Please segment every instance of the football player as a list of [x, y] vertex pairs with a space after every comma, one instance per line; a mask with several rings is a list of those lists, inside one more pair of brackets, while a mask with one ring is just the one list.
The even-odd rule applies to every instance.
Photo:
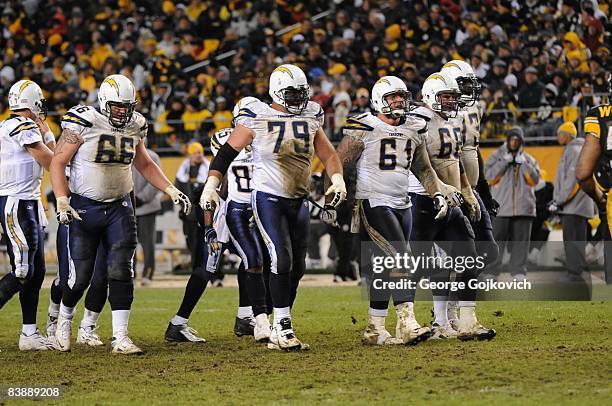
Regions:
[[[101, 243], [98, 248], [92, 279], [84, 300], [84, 310], [83, 317], [79, 326], [76, 343], [92, 346], [102, 346], [103, 342], [97, 332], [97, 323], [107, 298], [108, 290], [107, 267], [107, 252]], [[58, 224], [56, 243], [58, 259], [58, 274], [52, 283], [51, 288], [46, 331], [48, 337], [54, 337], [56, 330], [62, 296], [62, 288], [67, 282], [69, 273], [68, 252], [68, 227], [62, 224]]]
[[[185, 289], [184, 295], [178, 311], [170, 321], [165, 334], [165, 340], [169, 342], [186, 342], [198, 344], [207, 342], [196, 330], [189, 326], [189, 318], [203, 294], [214, 273], [218, 270], [220, 263], [220, 255], [210, 255], [215, 253], [209, 252], [206, 242], [207, 237], [205, 233], [205, 213], [200, 206], [195, 206], [195, 217], [197, 221], [196, 238], [196, 246], [194, 250], [195, 255], [191, 261], [193, 269]], [[229, 238], [225, 230], [225, 205], [220, 205], [214, 215], [214, 220], [209, 217], [209, 221], [213, 224], [213, 228], [219, 232], [219, 243], [227, 242]], [[202, 188], [201, 186], [193, 190], [193, 198], [199, 199]]]
[[[441, 72], [455, 79], [460, 91], [458, 118], [462, 120], [462, 139], [461, 162], [470, 185], [474, 190], [474, 194], [480, 206], [481, 217], [479, 221], [471, 223], [475, 236], [476, 249], [479, 255], [485, 258], [485, 267], [497, 259], [499, 252], [499, 248], [494, 238], [491, 217], [496, 215], [500, 204], [493, 199], [489, 186], [484, 174], [484, 162], [479, 149], [480, 125], [483, 114], [483, 108], [480, 102], [481, 85], [469, 64], [461, 60], [452, 60], [442, 67]], [[448, 302], [448, 319], [452, 327], [456, 330], [458, 321], [457, 308], [457, 303], [454, 299]]]
[[[372, 241], [377, 245], [373, 255], [394, 255], [407, 252], [407, 242], [410, 234], [411, 224], [410, 200], [407, 193], [411, 167], [433, 197], [438, 213], [435, 219], [443, 219], [448, 209], [446, 196], [459, 202], [456, 189], [442, 183], [432, 168], [427, 153], [424, 134], [427, 130], [427, 122], [415, 116], [407, 116], [411, 97], [404, 82], [396, 76], [384, 76], [373, 85], [371, 102], [375, 112], [365, 113], [349, 119], [343, 130], [345, 136], [338, 147], [338, 153], [343, 163], [346, 175], [356, 170], [356, 208], [359, 212], [361, 241]], [[382, 300], [371, 283], [370, 294], [369, 321], [363, 337], [363, 343], [372, 345], [395, 344], [415, 344], [429, 337], [429, 328], [421, 327], [416, 320], [412, 303], [403, 298], [394, 297], [394, 303], [397, 314], [396, 337], [392, 337], [385, 327], [388, 305], [388, 294]], [[322, 219], [336, 217], [328, 209]]]
[[[246, 298], [250, 306], [250, 317], [238, 314], [234, 331], [238, 336], [240, 331], [247, 331], [259, 342], [267, 342], [271, 333], [267, 312], [266, 295], [266, 286], [263, 275], [264, 271], [264, 258], [262, 252], [264, 245], [263, 239], [257, 229], [251, 226], [251, 220], [253, 216], [253, 210], [251, 206], [251, 189], [253, 166], [253, 153], [250, 145], [244, 148], [230, 165], [227, 174], [227, 187], [226, 220], [230, 238], [233, 246], [242, 260], [241, 269], [238, 274], [239, 290], [246, 290]], [[216, 132], [211, 141], [211, 149], [216, 157], [219, 150], [227, 141], [232, 131], [231, 127]], [[234, 107], [233, 115], [235, 120], [244, 115], [250, 114], [249, 105], [260, 101], [256, 97], [244, 97]], [[214, 241], [211, 228], [207, 228], [206, 232], [209, 243]], [[247, 330], [246, 321], [252, 327]]]
[[[480, 206], [460, 162], [462, 143], [462, 122], [457, 117], [461, 92], [454, 78], [447, 74], [438, 72], [429, 76], [424, 83], [422, 90], [422, 96], [425, 106], [416, 108], [411, 114], [429, 122], [426, 136], [427, 150], [433, 167], [442, 181], [459, 189], [465, 200], [467, 216], [457, 207], [449, 210], [444, 221], [434, 222], [435, 211], [435, 202], [421, 185], [417, 179], [413, 178], [409, 189], [413, 200], [413, 226], [410, 237], [411, 245], [417, 254], [431, 255], [434, 240], [453, 258], [462, 257], [473, 258], [473, 263], [462, 272], [456, 274], [456, 280], [465, 284], [465, 288], [458, 291], [460, 314], [457, 331], [453, 329], [448, 320], [447, 309], [448, 289], [434, 289], [434, 312], [435, 320], [432, 325], [433, 338], [447, 338], [458, 337], [462, 339], [483, 338], [490, 339], [494, 337], [495, 331], [483, 327], [477, 320], [475, 314], [475, 303], [476, 291], [468, 287], [468, 282], [476, 277], [475, 260], [477, 256], [474, 240], [474, 233], [470, 221], [479, 222], [481, 217]], [[450, 269], [440, 269], [430, 277], [437, 282], [447, 282], [450, 278]]]
[[[142, 352], [128, 336], [127, 332], [130, 310], [133, 299], [133, 258], [136, 246], [136, 227], [130, 192], [133, 188], [131, 172], [132, 165], [153, 185], [168, 194], [175, 204], [180, 204], [186, 213], [192, 208], [189, 199], [175, 188], [147, 153], [143, 141], [147, 131], [147, 120], [134, 110], [136, 103], [136, 91], [131, 81], [123, 75], [109, 75], [102, 83], [98, 92], [99, 107], [75, 106], [68, 111], [62, 121], [62, 133], [51, 164], [51, 178], [57, 202], [57, 215], [59, 223], [68, 224], [68, 260], [70, 273], [63, 291], [55, 338], [55, 347], [61, 351], [71, 351], [71, 328], [75, 307], [90, 282], [95, 264], [97, 248], [101, 241], [108, 253], [108, 279], [113, 329], [112, 352], [116, 354], [137, 354]], [[64, 172], [70, 163], [70, 179], [68, 183]]]
[[[612, 103], [612, 74], [608, 75], [608, 103], [593, 107], [588, 112], [584, 122], [585, 143], [582, 148], [576, 169], [576, 177], [581, 187], [597, 204], [601, 217], [606, 217], [609, 232], [605, 240], [609, 240], [612, 233], [612, 193], [608, 193], [612, 185]], [[605, 257], [605, 275], [606, 283], [612, 283], [612, 258], [606, 248]]]
[[297, 350], [305, 348], [294, 333], [290, 311], [295, 299], [299, 282], [304, 273], [309, 227], [308, 195], [311, 173], [312, 157], [316, 153], [330, 176], [333, 185], [325, 192], [331, 198], [330, 203], [335, 207], [347, 196], [340, 160], [322, 128], [324, 115], [322, 108], [317, 103], [309, 101], [309, 87], [304, 72], [295, 65], [285, 64], [276, 68], [270, 76], [269, 93], [273, 101], [271, 105], [260, 102], [254, 102], [236, 118], [236, 126], [226, 143], [222, 145], [212, 163], [201, 199], [201, 205], [207, 210], [213, 210], [220, 200], [216, 190], [231, 163], [246, 146], [252, 145], [254, 163], [251, 200], [254, 217], [271, 259], [270, 291], [274, 307], [274, 321], [268, 346], [269, 349]]
[[40, 188], [43, 175], [43, 168], [49, 168], [53, 153], [49, 146], [53, 149], [55, 142], [53, 134], [44, 120], [46, 112], [42, 90], [35, 82], [28, 80], [20, 80], [10, 87], [8, 96], [10, 116], [0, 123], [0, 223], [6, 237], [7, 251], [10, 259], [11, 271], [0, 280], [0, 308], [17, 293], [19, 293], [23, 320], [22, 332], [19, 339], [19, 349], [23, 351], [30, 350], [47, 350], [52, 348], [50, 342], [40, 334], [36, 324], [36, 316], [40, 290], [46, 270], [44, 260], [44, 228], [47, 224], [41, 200]]
[[[187, 285], [182, 303], [177, 313], [169, 323], [165, 336], [166, 341], [173, 342], [181, 342], [204, 343], [205, 339], [198, 336], [198, 332], [188, 325], [189, 317], [202, 295], [212, 274], [216, 271], [220, 265], [222, 253], [230, 237], [229, 222], [231, 217], [226, 214], [227, 207], [225, 201], [216, 207], [214, 216], [208, 212], [204, 213], [200, 207], [196, 207], [196, 217], [199, 223], [198, 232], [198, 258], [194, 262], [195, 266]], [[265, 287], [261, 286], [260, 296], [251, 300], [248, 294], [248, 281], [244, 280], [244, 269], [240, 269], [238, 275], [240, 302], [239, 313], [236, 318], [234, 330], [236, 335], [254, 335], [259, 340], [268, 340], [270, 330], [266, 312], [265, 299]], [[247, 201], [250, 201], [250, 192], [245, 190], [250, 186], [252, 158], [245, 149], [230, 166], [228, 190], [228, 199], [244, 199], [244, 193], [248, 194]], [[217, 131], [211, 139], [211, 148], [215, 156], [231, 132], [230, 128]], [[263, 302], [263, 305], [255, 305], [256, 317], [262, 313], [267, 325], [267, 336], [264, 328], [262, 337], [262, 328], [257, 329], [253, 314], [253, 307], [244, 302]], [[259, 101], [255, 98], [243, 98], [234, 109], [234, 116], [238, 115], [239, 106], [248, 104], [249, 100]], [[256, 257], [251, 257], [251, 264], [261, 256], [260, 251], [250, 252]], [[241, 267], [249, 264], [248, 260], [243, 257]], [[193, 192], [196, 196], [202, 189]], [[247, 228], [249, 219], [250, 215], [247, 219]], [[261, 279], [261, 273], [257, 274]]]

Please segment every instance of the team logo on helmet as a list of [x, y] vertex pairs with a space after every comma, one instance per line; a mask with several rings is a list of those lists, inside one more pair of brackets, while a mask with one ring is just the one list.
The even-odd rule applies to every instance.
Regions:
[[20, 93], [29, 85], [33, 83], [32, 81], [28, 80], [27, 80], [22, 84], [21, 85], [19, 89], [19, 93]]
[[448, 62], [444, 65], [443, 65], [442, 69], [447, 68], [454, 67], [460, 70], [462, 69], [456, 63], [452, 62]]
[[385, 83], [390, 86], [391, 86], [390, 82], [385, 78], [381, 78], [374, 84]]
[[283, 72], [287, 74], [293, 79], [293, 75], [289, 68], [283, 66], [279, 66], [273, 71], [277, 72], [275, 71]]
[[115, 80], [112, 78], [106, 78], [104, 82], [109, 84], [110, 85], [116, 90], [118, 96], [119, 94], [119, 87]]
[[439, 79], [443, 81], [446, 85], [446, 81], [445, 79], [442, 75], [435, 73], [433, 74], [432, 74], [426, 79], [428, 80]]

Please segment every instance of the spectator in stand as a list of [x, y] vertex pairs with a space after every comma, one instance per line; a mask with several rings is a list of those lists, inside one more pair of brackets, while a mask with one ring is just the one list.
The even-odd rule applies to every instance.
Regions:
[[559, 163], [555, 180], [553, 200], [549, 202], [548, 209], [551, 213], [560, 215], [563, 229], [563, 237], [565, 252], [565, 263], [571, 280], [581, 280], [581, 273], [587, 271], [587, 264], [585, 258], [585, 252], [588, 229], [588, 219], [594, 216], [596, 207], [594, 201], [581, 189], [576, 181], [576, 167], [580, 153], [584, 144], [584, 138], [577, 138], [577, 131], [575, 125], [570, 122], [565, 122], [557, 129], [557, 138], [560, 145], [565, 147]]
[[[146, 181], [139, 171], [133, 171], [134, 190], [135, 198], [135, 211], [137, 219], [137, 234], [138, 240], [142, 247], [144, 259], [141, 284], [145, 286], [151, 283], [155, 270], [156, 215], [161, 211], [161, 200], [162, 192]], [[147, 152], [153, 160], [160, 166], [160, 158], [155, 152], [147, 147]]]
[[[205, 158], [203, 145], [197, 142], [191, 142], [187, 148], [187, 157], [180, 166], [176, 174], [175, 186], [193, 201], [197, 189], [202, 187], [205, 182], [208, 175], [209, 165], [209, 161]], [[191, 254], [192, 262], [192, 270], [195, 265], [193, 261], [197, 258], [197, 254], [198, 245], [196, 241], [198, 233], [198, 225], [195, 210], [186, 215], [179, 211], [179, 217], [183, 222], [183, 230], [187, 244]]]
[[[524, 137], [523, 130], [518, 126], [508, 132], [507, 141], [490, 156], [486, 163], [485, 170], [486, 177], [491, 185], [491, 191], [493, 196], [500, 204], [499, 212], [493, 220], [493, 226], [494, 236], [500, 247], [500, 253], [504, 252], [504, 246], [508, 246], [510, 254], [509, 270], [512, 276], [518, 279], [525, 279], [527, 270], [526, 265], [530, 241], [532, 223], [536, 213], [536, 204], [534, 188], [540, 179], [540, 169], [536, 160], [530, 155], [524, 151]], [[499, 255], [498, 259], [493, 263], [489, 265], [486, 271], [493, 279], [500, 275], [503, 255]]]

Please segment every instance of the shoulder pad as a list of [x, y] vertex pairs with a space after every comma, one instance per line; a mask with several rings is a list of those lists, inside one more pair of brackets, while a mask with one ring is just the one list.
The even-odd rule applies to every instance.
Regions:
[[239, 110], [238, 113], [234, 119], [236, 119], [240, 117], [244, 117], [255, 118], [257, 115], [257, 113], [251, 109], [252, 105], [251, 105], [244, 107]]
[[587, 114], [588, 117], [595, 117], [599, 118], [610, 117], [612, 116], [612, 105], [610, 104], [604, 104], [591, 108]]
[[409, 114], [405, 117], [406, 119], [404, 123], [403, 122], [403, 127], [416, 131], [420, 134], [427, 132], [427, 121], [421, 117], [414, 115]]
[[65, 113], [61, 120], [63, 122], [67, 122], [79, 125], [83, 127], [93, 127], [94, 116], [95, 112], [94, 108], [90, 106], [79, 105], [74, 107], [73, 107]]
[[215, 133], [211, 139], [211, 145], [213, 148], [220, 149], [221, 147], [227, 140], [231, 134], [233, 130], [232, 128], [225, 128], [216, 132]]
[[374, 131], [374, 127], [366, 123], [371, 113], [365, 113], [363, 114], [347, 118], [346, 125], [345, 123], [344, 129], [349, 130]]
[[313, 115], [317, 118], [323, 117], [324, 113], [320, 104], [314, 101], [309, 101], [303, 113], [303, 114], [308, 115]]
[[9, 136], [12, 137], [18, 134], [23, 131], [36, 131], [40, 132], [40, 131], [37, 125], [33, 120], [27, 118], [23, 118], [26, 120], [19, 120], [19, 124], [9, 132]]
[[407, 116], [414, 116], [422, 119], [426, 121], [430, 121], [433, 116], [432, 112], [428, 109], [424, 107], [418, 107], [407, 114], [409, 115]]
[[138, 112], [134, 112], [133, 114], [133, 118], [134, 122], [138, 127], [139, 131], [143, 132], [147, 131], [148, 127], [148, 123], [146, 119], [142, 114]]

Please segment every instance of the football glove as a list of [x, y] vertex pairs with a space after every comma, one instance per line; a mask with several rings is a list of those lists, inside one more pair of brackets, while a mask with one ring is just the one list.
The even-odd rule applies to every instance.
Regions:
[[332, 185], [328, 189], [325, 194], [325, 196], [332, 195], [332, 200], [327, 204], [336, 208], [341, 202], [345, 200], [347, 193], [345, 183], [342, 174], [337, 173], [331, 176]]
[[337, 219], [337, 213], [334, 207], [330, 205], [325, 205], [320, 215], [320, 219], [326, 224], [333, 226], [338, 226]]
[[205, 241], [208, 248], [208, 252], [209, 256], [219, 255], [220, 250], [220, 244], [218, 240], [217, 234], [215, 230], [212, 226], [205, 227]]
[[487, 211], [488, 211], [491, 216], [496, 216], [500, 208], [500, 204], [492, 197], [489, 186], [487, 181], [483, 179], [483, 180], [479, 181], [476, 187], [476, 190], [479, 194]]
[[219, 204], [220, 198], [217, 192], [217, 188], [220, 183], [220, 179], [215, 176], [209, 176], [204, 186], [201, 196], [200, 201], [200, 205], [202, 209], [210, 211], [214, 211]]
[[441, 193], [444, 197], [448, 205], [452, 207], [456, 206], [458, 207], [462, 205], [464, 201], [464, 199], [460, 192], [454, 187], [448, 184], [442, 183], [441, 186]]
[[443, 195], [443, 194], [439, 192], [435, 194], [433, 198], [434, 202], [434, 207], [438, 212], [436, 216], [435, 215], [435, 220], [441, 220], [445, 218], [447, 214], [448, 210], [449, 207], [447, 202]]
[[500, 205], [498, 201], [492, 198], [490, 200], [490, 205], [486, 204], [488, 203], [483, 201], [485, 205], [485, 207], [491, 216], [497, 216], [498, 213], [500, 208]]
[[475, 223], [481, 220], [481, 215], [480, 206], [478, 202], [471, 189], [465, 192], [464, 199], [467, 206], [468, 215], [471, 222]]
[[547, 209], [550, 213], [551, 214], [558, 214], [559, 210], [560, 212], [561, 207], [553, 200], [554, 201], [550, 201], [547, 205]]
[[56, 214], [58, 222], [65, 225], [70, 223], [73, 219], [82, 220], [78, 213], [75, 209], [70, 206], [69, 202], [69, 198], [66, 196], [61, 196], [56, 199], [57, 212]]
[[165, 193], [169, 195], [175, 205], [181, 205], [182, 210], [185, 215], [188, 215], [191, 211], [192, 206], [191, 202], [187, 196], [176, 188], [174, 185], [170, 185], [165, 189]]

